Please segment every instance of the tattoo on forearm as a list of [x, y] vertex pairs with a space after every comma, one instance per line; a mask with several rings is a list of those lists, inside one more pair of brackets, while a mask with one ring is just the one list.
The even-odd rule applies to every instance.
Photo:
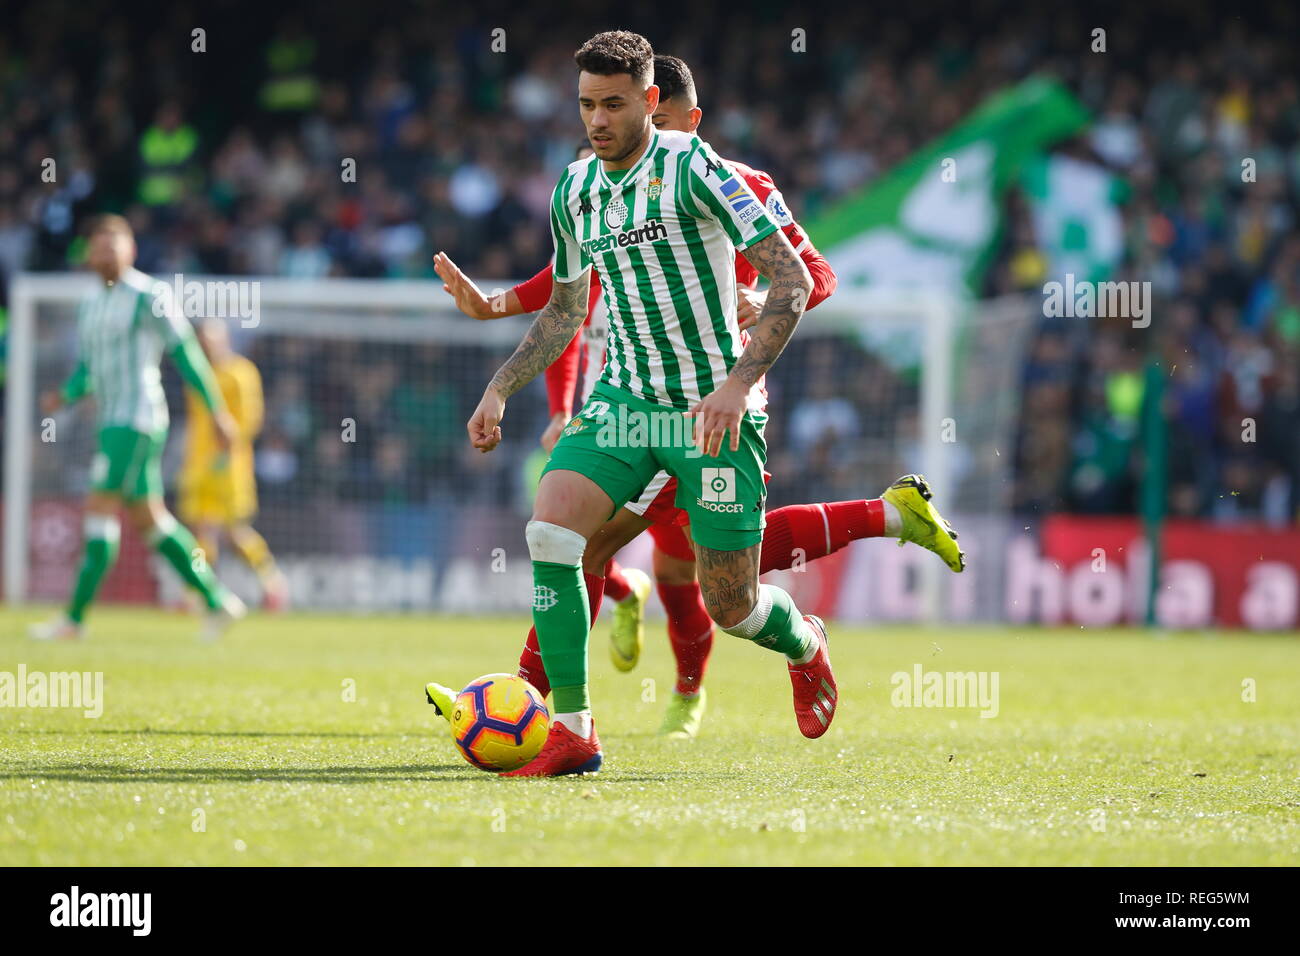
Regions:
[[551, 299], [535, 320], [516, 350], [495, 375], [488, 386], [508, 398], [549, 367], [563, 352], [578, 331], [586, 317], [590, 277], [589, 272], [586, 277], [569, 283], [554, 282]]
[[695, 546], [699, 581], [707, 609], [715, 621], [729, 620], [731, 624], [737, 623], [750, 613], [757, 601], [760, 545], [737, 551], [721, 551], [697, 545]]
[[811, 289], [811, 282], [806, 268], [782, 233], [777, 232], [745, 250], [745, 256], [759, 272], [770, 280], [770, 288], [761, 313], [750, 330], [750, 341], [730, 374], [750, 387], [761, 378], [776, 360], [792, 335], [806, 306]]

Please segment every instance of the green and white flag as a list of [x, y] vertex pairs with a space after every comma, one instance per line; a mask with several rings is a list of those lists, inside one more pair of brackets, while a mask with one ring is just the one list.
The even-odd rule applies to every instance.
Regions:
[[852, 197], [806, 225], [811, 238], [833, 264], [842, 286], [902, 286], [957, 292], [977, 290], [1002, 228], [1002, 198], [1007, 187], [1018, 181], [1026, 164], [1041, 157], [1050, 146], [1086, 127], [1090, 116], [1077, 100], [1061, 83], [1046, 78], [1031, 78], [988, 99], [964, 121]]
[[1063, 282], [1071, 275], [1075, 281], [1101, 282], [1107, 280], [1122, 256], [1124, 242], [1122, 218], [1119, 209], [1128, 185], [1101, 166], [1062, 155], [1043, 155], [1027, 163], [1022, 175], [1022, 186], [1031, 206], [1036, 235], [1048, 262], [1046, 280]]

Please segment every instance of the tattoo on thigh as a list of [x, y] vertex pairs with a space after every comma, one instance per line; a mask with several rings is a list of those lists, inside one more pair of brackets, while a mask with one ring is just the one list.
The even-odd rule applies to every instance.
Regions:
[[757, 545], [738, 551], [722, 551], [697, 545], [696, 550], [698, 577], [704, 599], [710, 614], [715, 620], [728, 619], [735, 621], [737, 615], [747, 615], [757, 601], [759, 559], [761, 546]]

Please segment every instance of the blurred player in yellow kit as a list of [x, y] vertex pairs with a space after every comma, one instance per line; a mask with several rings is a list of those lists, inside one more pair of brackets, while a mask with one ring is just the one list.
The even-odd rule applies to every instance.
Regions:
[[265, 539], [251, 526], [257, 507], [253, 443], [262, 426], [264, 407], [260, 373], [251, 361], [231, 349], [227, 327], [221, 319], [208, 319], [199, 326], [199, 339], [213, 369], [221, 393], [239, 429], [227, 452], [218, 443], [211, 416], [194, 390], [186, 387], [187, 421], [185, 456], [179, 479], [178, 510], [183, 521], [192, 528], [211, 565], [215, 565], [222, 536], [228, 539], [242, 559], [256, 572], [263, 591], [264, 606], [269, 610], [282, 610], [288, 601], [287, 580], [276, 564]]

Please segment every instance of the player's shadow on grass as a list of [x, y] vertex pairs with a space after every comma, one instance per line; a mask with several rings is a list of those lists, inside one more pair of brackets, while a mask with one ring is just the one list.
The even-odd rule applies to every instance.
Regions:
[[220, 782], [248, 783], [291, 782], [356, 784], [383, 782], [422, 782], [463, 780], [474, 773], [466, 763], [423, 765], [287, 767], [189, 767], [133, 769], [118, 764], [12, 765], [0, 770], [0, 779], [41, 779], [93, 783], [153, 783]]
[[[459, 782], [490, 779], [490, 775], [476, 771], [464, 763], [424, 765], [241, 768], [237, 767], [199, 767], [132, 769], [115, 764], [11, 765], [0, 770], [0, 780], [25, 780], [38, 779], [93, 783], [164, 783], [209, 782], [254, 783], [290, 782], [351, 784], [369, 784], [379, 782]], [[662, 782], [670, 779], [669, 775], [655, 774], [626, 775], [605, 773], [595, 779], [610, 783]]]
[[137, 729], [93, 729], [89, 730], [73, 729], [42, 729], [13, 730], [14, 734], [38, 734], [71, 735], [94, 734], [128, 736], [135, 735], [161, 735], [207, 737], [290, 738], [348, 738], [363, 739], [398, 738], [426, 736], [428, 731], [424, 729], [402, 732], [288, 731], [284, 732], [264, 731], [201, 731], [174, 729], [141, 728]]

